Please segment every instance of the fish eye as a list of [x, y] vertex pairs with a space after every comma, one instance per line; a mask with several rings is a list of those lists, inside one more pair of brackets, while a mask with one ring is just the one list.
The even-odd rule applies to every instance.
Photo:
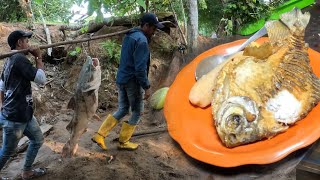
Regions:
[[237, 114], [231, 114], [227, 119], [227, 123], [229, 127], [238, 128], [236, 127], [240, 126], [241, 122], [241, 116]]
[[238, 115], [233, 115], [232, 118], [232, 120], [238, 123], [240, 123], [241, 117]]

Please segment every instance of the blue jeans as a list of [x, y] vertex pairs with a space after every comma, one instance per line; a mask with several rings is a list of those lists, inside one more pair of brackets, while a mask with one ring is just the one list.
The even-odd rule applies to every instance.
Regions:
[[143, 101], [143, 95], [144, 91], [140, 85], [135, 79], [131, 79], [127, 84], [122, 84], [124, 85], [117, 84], [119, 96], [118, 94], [118, 109], [113, 115], [114, 118], [120, 121], [123, 117], [129, 113], [129, 109], [131, 106], [131, 110], [132, 114], [128, 121], [128, 124], [132, 125], [136, 125], [139, 123], [140, 117], [143, 111], [144, 106]]
[[37, 121], [34, 115], [30, 122], [25, 123], [15, 122], [5, 119], [0, 112], [0, 124], [3, 129], [3, 140], [2, 147], [0, 153], [0, 170], [2, 169], [9, 158], [14, 154], [19, 141], [22, 138], [23, 134], [28, 137], [30, 142], [27, 151], [24, 166], [22, 170], [27, 171], [31, 170], [32, 165], [42, 144], [43, 144], [44, 140], [41, 130]]

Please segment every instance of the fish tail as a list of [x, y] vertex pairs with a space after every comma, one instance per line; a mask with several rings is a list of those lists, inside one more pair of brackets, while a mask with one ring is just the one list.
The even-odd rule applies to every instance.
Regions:
[[304, 47], [304, 43], [303, 39], [305, 31], [306, 26], [307, 26], [310, 19], [310, 12], [302, 13], [300, 9], [296, 8], [295, 7], [292, 11], [285, 13], [280, 16], [280, 20], [277, 20], [267, 21], [265, 25], [267, 30], [269, 39], [272, 45], [275, 45], [280, 46], [289, 41], [290, 44], [302, 44]]
[[[280, 16], [281, 21], [289, 28], [293, 35], [294, 34], [304, 33], [304, 31], [309, 22], [310, 18], [310, 13], [308, 12], [302, 13], [302, 11], [300, 9], [296, 8], [295, 7], [292, 11], [285, 13]], [[305, 34], [300, 34], [303, 35]]]

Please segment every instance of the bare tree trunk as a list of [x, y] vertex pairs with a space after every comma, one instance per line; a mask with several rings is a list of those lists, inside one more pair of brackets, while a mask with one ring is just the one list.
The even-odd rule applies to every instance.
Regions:
[[182, 31], [179, 25], [178, 21], [177, 16], [173, 7], [172, 2], [170, 2], [170, 5], [173, 13], [174, 19], [177, 23], [177, 27], [178, 27], [180, 33], [183, 40], [183, 43], [187, 46], [188, 45], [185, 35]]
[[150, 12], [149, 11], [149, 3], [150, 5], [149, 0], [147, 0], [145, 1], [146, 7], [146, 13]]
[[183, 27], [184, 29], [184, 34], [187, 34], [187, 28], [186, 27], [187, 23], [187, 19], [186, 18], [184, 9], [186, 9], [184, 7], [183, 0], [180, 0], [180, 4], [181, 6], [182, 12], [184, 23]]
[[31, 6], [32, 0], [19, 0], [19, 4], [26, 15], [27, 16], [28, 26], [29, 28], [34, 29], [34, 18], [32, 8]]
[[192, 51], [196, 50], [197, 46], [198, 30], [198, 11], [197, 0], [188, 0], [188, 13], [189, 15], [187, 27], [188, 39], [188, 44]]

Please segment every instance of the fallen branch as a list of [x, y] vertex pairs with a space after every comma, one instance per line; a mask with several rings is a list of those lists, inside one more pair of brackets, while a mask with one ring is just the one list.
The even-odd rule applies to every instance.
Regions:
[[[99, 36], [95, 36], [87, 38], [75, 40], [67, 41], [63, 41], [61, 42], [44, 45], [39, 46], [40, 49], [45, 49], [53, 47], [58, 46], [69, 44], [74, 44], [83, 42], [87, 42], [88, 41], [100, 39], [117, 35], [125, 33], [133, 29], [132, 27], [131, 29], [129, 29], [113, 33], [101, 35]], [[22, 50], [14, 51], [9, 53], [1, 54], [0, 55], [0, 59], [1, 59], [12, 56], [13, 55], [17, 53], [25, 53], [29, 51], [29, 49], [24, 49]], [[175, 25], [175, 24], [171, 23], [173, 22], [168, 21], [164, 21], [161, 23], [167, 23]]]
[[[167, 127], [164, 127], [160, 128], [149, 130], [139, 132], [133, 133], [132, 137], [142, 136], [158, 133], [167, 132]], [[120, 138], [117, 138], [113, 139], [113, 141], [118, 141], [119, 139]]]
[[73, 95], [74, 95], [74, 93], [68, 90], [61, 84], [61, 86], [64, 90]]
[[47, 43], [47, 40], [46, 40], [41, 36], [37, 34], [34, 34], [35, 37], [46, 43]]
[[[55, 43], [44, 45], [39, 46], [40, 49], [45, 49], [53, 47], [58, 46], [69, 44], [74, 44], [88, 41], [93, 40], [100, 39], [117, 35], [125, 33], [131, 30], [132, 29], [127, 29], [129, 30], [124, 30], [119, 32], [113, 33], [97, 36], [92, 37], [88, 38], [80, 39], [76, 40], [66, 41]], [[25, 53], [29, 51], [29, 49], [22, 49], [24, 50], [20, 50], [0, 55], [0, 59], [2, 59], [6, 57], [9, 57], [17, 53]]]
[[45, 85], [47, 85], [51, 83], [54, 79], [54, 78], [50, 80], [45, 83]]

